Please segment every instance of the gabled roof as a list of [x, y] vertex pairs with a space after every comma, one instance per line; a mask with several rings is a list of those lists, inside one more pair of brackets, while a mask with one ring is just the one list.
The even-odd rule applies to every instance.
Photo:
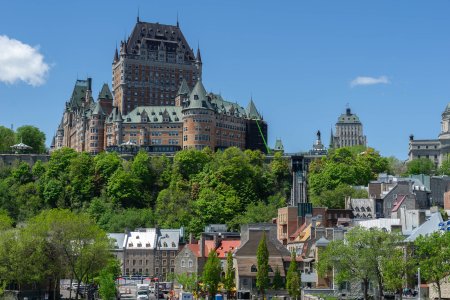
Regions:
[[226, 258], [228, 252], [235, 252], [237, 248], [238, 248], [240, 244], [240, 240], [223, 240], [219, 245], [216, 250], [216, 252], [219, 258], [222, 259]]
[[249, 104], [246, 110], [247, 111], [247, 115], [249, 119], [255, 119], [259, 120], [262, 119], [258, 111], [257, 110], [255, 105], [252, 99], [251, 99]]
[[443, 220], [440, 212], [436, 212], [431, 215], [429, 219], [420, 226], [415, 229], [408, 238], [405, 239], [406, 242], [414, 242], [418, 237], [422, 235], [425, 236], [433, 233], [439, 230], [439, 224], [444, 221]]
[[182, 108], [177, 106], [139, 106], [134, 109], [126, 115], [123, 116], [124, 123], [141, 123], [142, 115], [144, 111], [147, 115], [147, 123], [164, 123], [168, 117], [170, 122], [182, 122], [182, 114], [181, 112]]

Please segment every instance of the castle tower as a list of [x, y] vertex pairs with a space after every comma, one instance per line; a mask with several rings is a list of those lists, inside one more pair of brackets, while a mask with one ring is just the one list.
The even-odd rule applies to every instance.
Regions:
[[210, 99], [200, 79], [194, 87], [189, 97], [182, 110], [183, 130], [183, 149], [192, 148], [200, 150], [206, 147], [208, 147], [214, 150], [215, 148], [215, 112], [213, 107], [211, 104]]
[[122, 115], [126, 115], [138, 106], [150, 106], [175, 105], [175, 96], [183, 79], [191, 90], [201, 75], [202, 67], [201, 58], [198, 51], [197, 58], [178, 26], [150, 23], [139, 21], [135, 25], [130, 37], [120, 43], [120, 53], [114, 53], [112, 68], [114, 106], [118, 107]]

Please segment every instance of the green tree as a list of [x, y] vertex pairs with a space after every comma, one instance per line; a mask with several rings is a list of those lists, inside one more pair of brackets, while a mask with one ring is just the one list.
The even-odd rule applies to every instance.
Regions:
[[[78, 289], [81, 282], [89, 282], [107, 265], [111, 255], [109, 251], [111, 244], [105, 233], [86, 215], [82, 214], [75, 214], [67, 210], [52, 209], [52, 210], [43, 212], [31, 220], [28, 225], [34, 236], [43, 240], [48, 248], [48, 253], [52, 259], [54, 265], [53, 272], [55, 272], [55, 282], [59, 282], [64, 270], [68, 270], [69, 272], [78, 283]], [[78, 299], [78, 293], [75, 298]]]
[[15, 144], [15, 135], [14, 131], [10, 129], [3, 126], [0, 126], [0, 153], [10, 153], [11, 151], [11, 146]]
[[109, 272], [106, 270], [102, 270], [98, 278], [99, 290], [99, 294], [102, 300], [103, 299], [108, 300], [112, 300], [116, 299], [117, 295], [114, 275]]
[[328, 272], [334, 267], [335, 273], [335, 278], [338, 283], [354, 280], [361, 282], [364, 288], [364, 299], [368, 299], [368, 289], [370, 281], [373, 280], [378, 284], [379, 297], [382, 297], [384, 292], [384, 280], [383, 275], [389, 276], [391, 275], [386, 273], [388, 265], [383, 263], [396, 258], [396, 250], [401, 239], [399, 235], [376, 229], [367, 229], [356, 227], [347, 232], [345, 241], [341, 240], [333, 241], [322, 251], [319, 254], [318, 271], [322, 276]]
[[265, 291], [269, 286], [269, 278], [268, 274], [269, 270], [269, 263], [268, 265], [269, 258], [269, 254], [267, 246], [266, 238], [266, 234], [264, 231], [262, 237], [258, 245], [257, 252], [257, 267], [256, 282], [256, 286], [264, 298]]
[[275, 290], [281, 290], [284, 286], [283, 280], [281, 276], [280, 270], [279, 270], [278, 266], [277, 266], [274, 274], [272, 288]]
[[296, 256], [295, 252], [291, 252], [291, 259], [289, 267], [287, 272], [286, 279], [286, 288], [290, 296], [295, 298], [296, 299], [301, 296], [301, 279], [300, 274], [297, 268], [296, 257]]
[[0, 232], [3, 231], [8, 230], [6, 229], [11, 229], [13, 224], [13, 219], [9, 217], [6, 211], [0, 210]]
[[30, 166], [25, 162], [20, 162], [18, 166], [12, 170], [12, 177], [20, 184], [25, 184], [32, 181], [33, 177]]
[[122, 169], [117, 169], [111, 177], [108, 182], [107, 189], [107, 193], [111, 200], [117, 205], [124, 207], [143, 207], [140, 191], [141, 180], [133, 174], [126, 171]]
[[331, 190], [323, 191], [319, 197], [313, 197], [312, 202], [315, 206], [332, 208], [341, 209], [345, 207], [345, 200], [347, 197], [356, 198], [368, 198], [368, 193], [364, 190], [357, 190], [348, 185], [344, 184], [339, 184], [335, 189]]
[[441, 300], [441, 287], [444, 280], [450, 272], [450, 264], [447, 263], [450, 261], [450, 233], [446, 231], [444, 232], [435, 232], [426, 236], [420, 236], [415, 242], [415, 253], [417, 257], [418, 264], [420, 268], [421, 274], [425, 280], [436, 285], [439, 297]]
[[412, 160], [407, 163], [407, 169], [406, 173], [409, 175], [420, 174], [430, 175], [434, 175], [436, 170], [435, 165], [430, 159], [422, 157], [423, 158], [417, 158]]
[[214, 297], [218, 289], [219, 284], [221, 279], [221, 272], [222, 270], [220, 261], [214, 249], [212, 249], [209, 254], [206, 262], [204, 268], [202, 276], [203, 283], [204, 283], [210, 296], [210, 297]]
[[45, 134], [36, 127], [29, 125], [25, 125], [20, 127], [16, 131], [16, 143], [22, 142], [28, 146], [32, 147], [31, 152], [34, 153], [46, 153], [45, 140]]
[[447, 157], [442, 163], [437, 172], [440, 175], [445, 175], [449, 176], [450, 174], [450, 161]]
[[174, 167], [175, 171], [181, 175], [184, 180], [189, 180], [193, 176], [197, 174], [202, 171], [204, 167], [209, 160], [209, 156], [205, 151], [201, 151], [193, 149], [186, 149], [188, 150], [183, 150], [176, 153], [174, 157]]
[[227, 293], [227, 298], [231, 297], [230, 296], [231, 291], [235, 288], [235, 271], [233, 265], [233, 260], [232, 253], [230, 250], [227, 254], [227, 258], [226, 263], [227, 263], [224, 281], [223, 283], [225, 289]]
[[175, 278], [178, 283], [182, 285], [182, 290], [188, 292], [192, 292], [196, 289], [198, 281], [198, 277], [196, 273], [191, 274], [189, 273], [180, 273], [175, 275]]
[[380, 155], [378, 152], [371, 148], [366, 149], [359, 147], [345, 147], [331, 150], [326, 157], [312, 162], [309, 167], [309, 189], [312, 197], [319, 197], [324, 191], [335, 190], [340, 184], [351, 185], [367, 185], [370, 180], [376, 179], [377, 174], [388, 170], [388, 160]]
[[74, 209], [80, 209], [84, 203], [88, 202], [93, 198], [95, 190], [94, 181], [95, 170], [94, 167], [94, 161], [92, 157], [88, 153], [84, 152], [79, 154], [71, 160], [68, 170], [69, 171], [68, 176], [70, 181], [71, 189], [71, 194], [70, 196], [71, 200], [70, 207]]
[[406, 167], [406, 163], [393, 156], [389, 156], [391, 157], [387, 157], [388, 165], [388, 173], [392, 175], [400, 176], [406, 173], [407, 169]]

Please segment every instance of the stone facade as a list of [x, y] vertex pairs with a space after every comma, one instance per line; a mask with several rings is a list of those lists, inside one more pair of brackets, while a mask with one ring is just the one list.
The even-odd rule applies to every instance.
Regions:
[[359, 145], [366, 146], [366, 137], [363, 133], [363, 126], [356, 114], [352, 113], [350, 108], [346, 108], [346, 113], [341, 115], [338, 119], [338, 121], [336, 124], [336, 130], [335, 134], [331, 133], [330, 148], [337, 148], [351, 146], [355, 146]]
[[430, 139], [418, 140], [414, 139], [414, 135], [410, 135], [408, 156], [410, 161], [417, 158], [427, 158], [432, 160], [437, 166], [441, 165], [443, 161], [448, 160], [448, 156], [450, 152], [450, 103], [449, 103], [442, 114], [441, 123], [441, 131], [437, 139]]

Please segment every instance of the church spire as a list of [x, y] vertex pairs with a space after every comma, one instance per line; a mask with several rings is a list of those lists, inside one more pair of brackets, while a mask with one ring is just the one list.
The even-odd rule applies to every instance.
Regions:
[[114, 63], [118, 61], [119, 59], [118, 54], [117, 43], [116, 46], [114, 57]]
[[197, 62], [201, 63], [202, 61], [201, 57], [199, 43], [198, 45], [196, 59]]

